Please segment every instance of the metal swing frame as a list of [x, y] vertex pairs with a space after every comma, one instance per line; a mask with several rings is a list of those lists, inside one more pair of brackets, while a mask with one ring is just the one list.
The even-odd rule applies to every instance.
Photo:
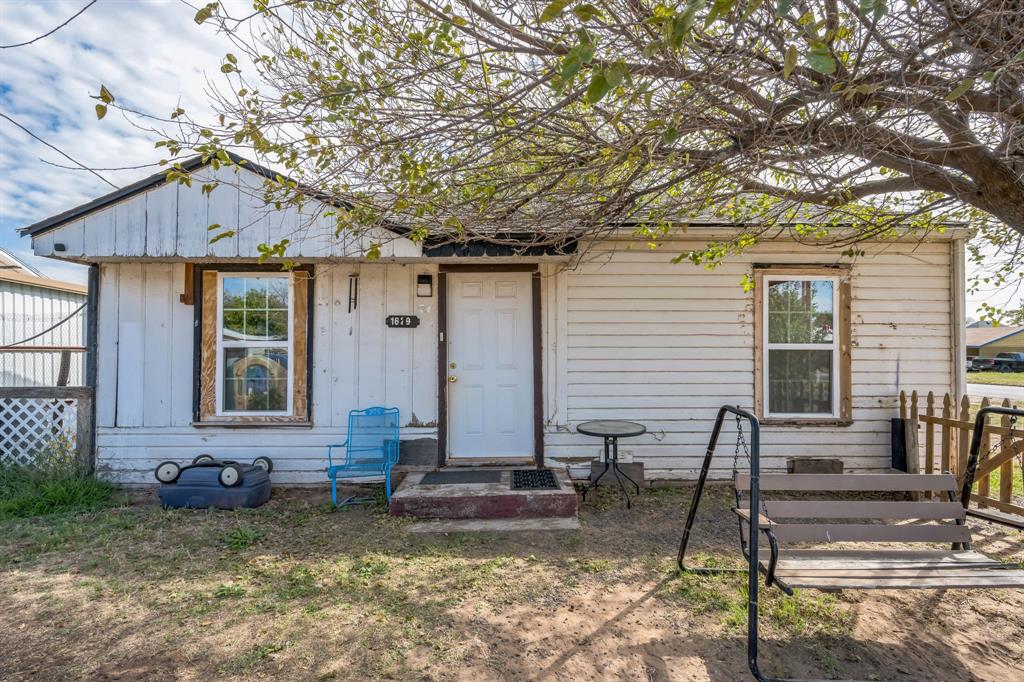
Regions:
[[[764, 526], [756, 520], [760, 519], [760, 423], [755, 415], [737, 406], [725, 405], [719, 409], [688, 513], [677, 556], [679, 571], [697, 574], [748, 573], [747, 634], [747, 660], [750, 673], [760, 682], [795, 682], [784, 678], [771, 678], [761, 672], [758, 661], [758, 626], [759, 580], [761, 573], [765, 573], [765, 587], [775, 585], [791, 596], [793, 592], [786, 584], [775, 581], [774, 576], [778, 555], [778, 544], [770, 524]], [[743, 520], [739, 521], [741, 550], [748, 563], [747, 568], [717, 568], [688, 566], [685, 560], [686, 551], [717, 443], [727, 414], [736, 415], [738, 428], [745, 419], [749, 424], [750, 443], [748, 452], [750, 473], [748, 531], [744, 537]], [[987, 406], [977, 413], [959, 502], [967, 509], [979, 460], [982, 436], [988, 414], [1002, 414], [1017, 417], [1024, 416], [1024, 410], [999, 406]], [[767, 568], [762, 568], [759, 561], [758, 532], [764, 533], [768, 541], [771, 555]], [[736, 466], [742, 435], [739, 435], [733, 469], [736, 476]], [[740, 508], [740, 494], [736, 491], [737, 508]]]

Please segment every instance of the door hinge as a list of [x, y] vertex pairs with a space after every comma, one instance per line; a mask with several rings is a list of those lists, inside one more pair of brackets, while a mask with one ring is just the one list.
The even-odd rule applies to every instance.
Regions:
[[443, 343], [445, 340], [444, 336], [444, 332], [439, 332], [439, 342]]

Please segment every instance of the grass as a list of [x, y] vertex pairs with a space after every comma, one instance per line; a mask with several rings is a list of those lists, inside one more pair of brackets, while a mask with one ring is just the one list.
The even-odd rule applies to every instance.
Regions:
[[57, 513], [86, 511], [104, 507], [115, 502], [115, 488], [84, 472], [75, 462], [73, 453], [59, 447], [50, 452], [41, 453], [35, 465], [0, 464], [0, 522], [16, 518], [24, 518]]
[[1024, 387], [1024, 372], [968, 372], [967, 377], [968, 383], [975, 384], [1018, 386]]
[[[638, 651], [677, 661], [713, 660], [714, 679], [745, 679], [746, 576], [681, 575], [671, 569], [689, 489], [642, 495], [628, 512], [613, 491], [597, 490], [609, 498], [581, 509], [582, 530], [565, 533], [409, 533], [408, 522], [366, 506], [337, 513], [319, 497], [281, 490], [262, 508], [235, 512], [162, 509], [152, 495], [135, 495], [124, 504], [84, 512], [11, 519], [0, 524], [0, 643], [15, 680], [45, 669], [55, 679], [166, 679], [185, 673], [197, 679], [525, 679], [553, 672], [567, 679], [609, 678], [642, 665]], [[857, 601], [806, 591], [789, 598], [773, 587], [760, 592], [765, 651], [804, 669], [863, 679], [888, 679], [887, 648], [874, 645], [873, 633], [853, 638], [853, 620], [871, 613], [878, 597], [866, 596]], [[914, 618], [956, 630], [967, 646], [1016, 627], [1019, 599], [1004, 607], [975, 599], [967, 606], [952, 598], [928, 603], [926, 612], [910, 606], [901, 623], [911, 628]], [[715, 510], [727, 508], [732, 495], [711, 490], [694, 565], [740, 567], [733, 517]], [[983, 629], [969, 623], [974, 608], [987, 609]], [[1006, 638], [1012, 656], [1024, 655], [1018, 639]], [[1015, 545], [1005, 558], [1020, 561], [1024, 547]], [[598, 659], [614, 668], [589, 668]], [[687, 668], [679, 676], [700, 677]]]

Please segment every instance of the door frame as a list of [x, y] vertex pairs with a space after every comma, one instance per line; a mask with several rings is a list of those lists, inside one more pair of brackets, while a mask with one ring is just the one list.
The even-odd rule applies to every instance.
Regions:
[[448, 430], [448, 403], [447, 398], [448, 356], [447, 352], [448, 316], [448, 300], [447, 273], [496, 273], [531, 272], [533, 385], [534, 453], [534, 462], [538, 469], [544, 467], [543, 396], [541, 281], [538, 263], [508, 263], [503, 264], [439, 264], [438, 283], [438, 362], [437, 370], [438, 402], [438, 466], [443, 467], [447, 464]]

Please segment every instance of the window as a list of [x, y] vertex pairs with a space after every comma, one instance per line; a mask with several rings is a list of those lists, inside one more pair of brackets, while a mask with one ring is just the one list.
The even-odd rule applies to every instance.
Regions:
[[849, 304], [846, 292], [848, 285], [839, 274], [820, 268], [767, 268], [757, 274], [756, 283], [758, 334], [755, 389], [760, 417], [769, 420], [850, 420], [849, 376]]
[[195, 424], [309, 423], [308, 381], [309, 353], [309, 323], [310, 267], [289, 272], [249, 265], [253, 270], [204, 267], [198, 280], [200, 295], [197, 299], [199, 382], [195, 412]]
[[292, 376], [289, 367], [291, 354], [291, 278], [289, 274], [246, 274], [220, 273], [219, 291], [218, 376], [217, 414], [290, 414]]

